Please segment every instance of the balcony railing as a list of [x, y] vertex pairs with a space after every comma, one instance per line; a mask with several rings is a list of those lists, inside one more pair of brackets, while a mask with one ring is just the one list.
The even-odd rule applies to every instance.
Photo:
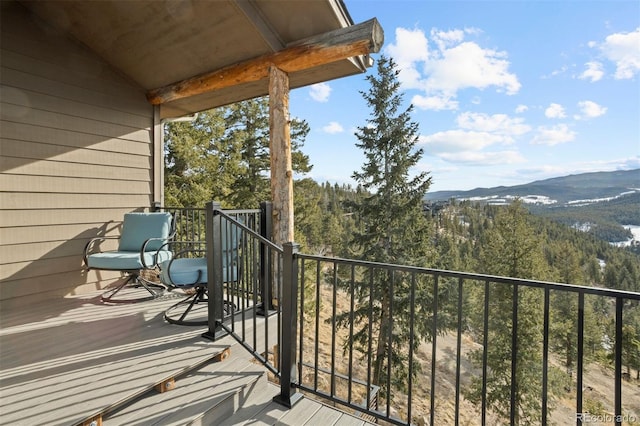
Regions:
[[[281, 392], [277, 400], [291, 407], [303, 391], [398, 426], [418, 423], [439, 424], [482, 423], [584, 423], [588, 417], [587, 393], [592, 385], [586, 375], [593, 351], [603, 350], [611, 354], [609, 395], [601, 395], [601, 409], [615, 425], [638, 418], [637, 403], [630, 394], [622, 393], [626, 360], [623, 337], [626, 314], [640, 303], [640, 293], [600, 288], [301, 254], [295, 242], [276, 247], [266, 236], [269, 216], [262, 208], [262, 227], [249, 226], [248, 222], [212, 203], [205, 210], [209, 269], [209, 327], [206, 336], [213, 339], [230, 332], [280, 380]], [[232, 260], [222, 257], [225, 235], [242, 235], [239, 253], [240, 278], [232, 284], [224, 282], [222, 271]], [[553, 418], [554, 399], [561, 398], [576, 409], [571, 418]], [[551, 337], [560, 324], [566, 329], [564, 358], [560, 360]], [[267, 316], [277, 323], [276, 331], [257, 327], [257, 316]], [[605, 340], [594, 342], [591, 333], [595, 323]], [[599, 321], [594, 322], [587, 305], [598, 305]], [[269, 358], [273, 338], [277, 341], [277, 363]], [[570, 306], [573, 313], [561, 318], [552, 313]], [[559, 392], [556, 373], [561, 370], [565, 380]], [[525, 392], [534, 403], [525, 407]], [[464, 417], [471, 411], [478, 416], [472, 420]], [[502, 402], [496, 406], [496, 395], [502, 395]], [[603, 332], [603, 323], [611, 328]]]

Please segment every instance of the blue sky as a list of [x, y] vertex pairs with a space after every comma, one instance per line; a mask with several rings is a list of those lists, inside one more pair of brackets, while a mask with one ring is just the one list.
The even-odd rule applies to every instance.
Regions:
[[[413, 119], [420, 125], [419, 145], [425, 153], [417, 169], [430, 172], [433, 180], [431, 190], [462, 190], [503, 185], [509, 186], [557, 176], [594, 171], [626, 170], [640, 167], [640, 2], [620, 0], [509, 1], [403, 0], [344, 0], [355, 24], [376, 17], [386, 32], [382, 53], [393, 58], [401, 70], [400, 77], [405, 103], [414, 105]], [[314, 167], [309, 176], [320, 182], [355, 184], [351, 175], [363, 165], [364, 157], [356, 146], [355, 127], [365, 125], [370, 112], [360, 92], [370, 88], [363, 74], [291, 91], [290, 115], [307, 120], [311, 128], [303, 149], [310, 157]]]

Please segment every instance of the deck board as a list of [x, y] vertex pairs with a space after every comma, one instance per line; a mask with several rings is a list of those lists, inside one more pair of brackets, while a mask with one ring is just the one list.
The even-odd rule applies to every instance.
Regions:
[[[263, 375], [263, 369], [256, 365], [250, 363], [246, 357], [237, 356], [233, 359], [228, 359], [222, 362], [210, 363], [192, 372], [176, 381], [176, 389], [164, 393], [150, 392], [142, 398], [112, 415], [107, 416], [103, 423], [105, 426], [130, 425], [135, 425], [139, 424], [168, 426], [173, 425], [183, 425], [196, 418], [223, 398], [227, 396], [235, 389]], [[238, 352], [241, 348], [234, 348], [234, 352]]]
[[[163, 318], [163, 312], [183, 295], [170, 293], [162, 298], [137, 304], [107, 305], [99, 302], [99, 293], [89, 295], [73, 296], [42, 303], [35, 303], [27, 309], [3, 309], [0, 314], [0, 425], [75, 425], [118, 403], [118, 409], [104, 415], [104, 426], [131, 425], [160, 425], [209, 424], [294, 425], [333, 424], [347, 426], [369, 424], [305, 397], [291, 411], [272, 401], [280, 389], [269, 383], [267, 392], [256, 384], [265, 380], [266, 369], [254, 361], [249, 353], [229, 335], [215, 342], [202, 338], [205, 327], [191, 327], [168, 324]], [[249, 339], [255, 323], [259, 334], [269, 325], [269, 342], [259, 339], [259, 351], [272, 348], [276, 337], [276, 315], [267, 320], [261, 317], [247, 321], [245, 330]], [[224, 413], [209, 412], [211, 407], [224, 398], [236, 398], [234, 405], [239, 412], [226, 418]], [[164, 393], [149, 390], [156, 382], [180, 373], [175, 389]], [[229, 347], [232, 355], [223, 362], [211, 362], [212, 356]], [[248, 389], [245, 396], [238, 396], [237, 388]], [[184, 370], [197, 364], [197, 368], [185, 374]], [[250, 394], [253, 385], [257, 390]]]
[[2, 311], [2, 327], [0, 334], [0, 424], [15, 425], [64, 425], [75, 424], [94, 413], [146, 388], [181, 369], [202, 361], [230, 345], [229, 339], [225, 343], [207, 341], [201, 337], [203, 327], [186, 327], [167, 324], [162, 317], [163, 311], [177, 300], [171, 296], [142, 303], [121, 305], [104, 305], [95, 294], [91, 297], [76, 297], [34, 305], [32, 309], [15, 312]]
[[270, 383], [266, 390], [250, 398], [242, 409], [229, 418], [220, 422], [208, 423], [217, 426], [271, 426], [275, 425], [282, 426], [374, 426], [374, 424], [348, 413], [323, 404], [307, 396], [303, 396], [295, 406], [288, 409], [272, 400], [280, 392], [278, 387]]

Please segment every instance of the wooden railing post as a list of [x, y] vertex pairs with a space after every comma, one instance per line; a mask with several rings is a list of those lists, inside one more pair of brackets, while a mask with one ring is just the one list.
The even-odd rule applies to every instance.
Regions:
[[298, 260], [296, 256], [300, 248], [299, 244], [288, 242], [283, 245], [283, 275], [281, 307], [282, 313], [280, 352], [280, 369], [281, 373], [280, 382], [281, 393], [272, 400], [289, 408], [293, 407], [301, 398], [302, 394], [295, 391], [293, 384], [297, 381], [297, 349], [296, 345], [298, 320], [297, 314], [298, 276]]
[[208, 308], [208, 331], [201, 336], [211, 340], [215, 340], [226, 334], [223, 330], [221, 326], [223, 319], [223, 295], [222, 232], [221, 217], [218, 213], [221, 209], [221, 204], [213, 201], [206, 204], [206, 219], [205, 230], [207, 262]]

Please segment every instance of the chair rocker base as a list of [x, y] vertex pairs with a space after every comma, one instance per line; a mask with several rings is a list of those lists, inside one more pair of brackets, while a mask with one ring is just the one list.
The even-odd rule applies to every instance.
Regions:
[[[164, 319], [171, 324], [191, 326], [208, 326], [208, 300], [207, 289], [204, 285], [203, 287], [196, 287], [194, 293], [176, 303], [167, 309], [164, 314]], [[186, 319], [187, 316], [198, 303], [204, 303], [205, 305], [206, 314], [205, 319], [193, 320]], [[225, 300], [223, 303], [223, 314], [225, 318], [229, 317], [237, 308], [235, 304]], [[180, 314], [179, 310], [185, 306], [187, 307]]]
[[[185, 319], [192, 310], [194, 306], [201, 302], [207, 303], [208, 301], [206, 287], [195, 287], [195, 292], [192, 294], [176, 303], [167, 309], [164, 314], [164, 319], [171, 324], [193, 326], [205, 326], [209, 323], [207, 318], [200, 320], [189, 320]], [[177, 311], [185, 305], [187, 306], [178, 317]]]
[[[101, 295], [101, 301], [107, 303], [136, 303], [155, 299], [163, 295], [166, 290], [164, 285], [146, 280], [140, 276], [137, 272], [131, 272], [125, 281], [112, 289], [108, 290]], [[123, 299], [115, 297], [119, 292], [127, 287], [130, 288], [142, 288], [148, 292], [150, 296]]]

